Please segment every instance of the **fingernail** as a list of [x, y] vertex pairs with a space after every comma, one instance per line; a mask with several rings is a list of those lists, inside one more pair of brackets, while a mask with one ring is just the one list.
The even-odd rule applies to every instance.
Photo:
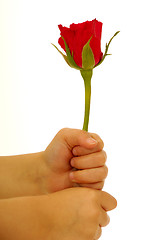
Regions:
[[75, 148], [74, 147], [72, 151], [73, 155], [75, 155], [76, 157], [77, 153], [77, 152]]
[[69, 175], [71, 180], [74, 181], [74, 173], [72, 172], [71, 171]]
[[87, 139], [87, 143], [90, 143], [88, 144], [92, 145], [95, 144], [93, 145], [97, 144], [97, 142], [94, 138], [90, 137]]
[[71, 159], [71, 163], [70, 161], [71, 166], [74, 166], [74, 159]]

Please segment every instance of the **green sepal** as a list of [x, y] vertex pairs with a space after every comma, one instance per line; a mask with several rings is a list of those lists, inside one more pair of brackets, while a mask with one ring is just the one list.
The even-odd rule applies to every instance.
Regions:
[[120, 31], [117, 31], [110, 40], [108, 44], [106, 42], [106, 47], [105, 52], [101, 60], [95, 67], [99, 66], [104, 60], [107, 55], [111, 55], [112, 54], [107, 54], [108, 50], [110, 44], [113, 39]]
[[88, 42], [84, 45], [82, 52], [82, 67], [84, 70], [93, 69], [93, 68], [95, 65], [95, 61], [93, 52], [90, 46], [90, 42], [92, 37], [91, 37]]
[[53, 43], [51, 43], [57, 50], [63, 57], [67, 64], [70, 66], [69, 62], [68, 61], [67, 56], [60, 51]]
[[72, 56], [71, 55], [71, 54], [66, 42], [63, 37], [62, 38], [64, 42], [67, 56], [60, 51], [53, 43], [51, 43], [63, 57], [68, 65], [73, 68], [78, 69], [76, 70], [80, 70], [83, 69], [79, 67], [75, 62]]
[[64, 38], [61, 36], [64, 42], [67, 56], [67, 60], [70, 66], [70, 67], [74, 68], [78, 70], [79, 70], [83, 69], [79, 67], [75, 62], [70, 52], [70, 50]]

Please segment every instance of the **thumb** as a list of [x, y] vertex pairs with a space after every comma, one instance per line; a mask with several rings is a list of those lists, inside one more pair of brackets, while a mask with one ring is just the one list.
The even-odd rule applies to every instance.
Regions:
[[77, 146], [81, 146], [85, 148], [91, 149], [95, 147], [98, 143], [89, 133], [83, 130], [77, 129], [64, 128], [59, 131], [56, 136], [59, 141], [64, 142], [71, 151], [73, 147]]
[[102, 191], [100, 191], [98, 192], [100, 196], [100, 200], [102, 208], [106, 211], [109, 211], [114, 209], [115, 207], [116, 209], [117, 204], [117, 200], [111, 195], [109, 193]]

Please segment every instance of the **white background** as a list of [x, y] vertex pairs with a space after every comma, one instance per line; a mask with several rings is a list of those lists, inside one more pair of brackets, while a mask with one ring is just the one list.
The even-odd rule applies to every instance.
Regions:
[[160, 88], [159, 84], [160, 78], [159, 63], [160, 59], [159, 8], [159, 1], [138, 0], [132, 1], [123, 0], [101, 1], [76, 1], [72, 0], [64, 1], [38, 0], [0, 0], [0, 155], [11, 155], [24, 153], [37, 152], [45, 149], [56, 133], [63, 127], [82, 128], [84, 107], [84, 86], [79, 71], [69, 68], [61, 56], [51, 44], [51, 41], [58, 46], [59, 31], [57, 25], [61, 24], [67, 26], [72, 23], [77, 23], [96, 18], [103, 22], [102, 45], [103, 53], [105, 48], [105, 44], [117, 30], [121, 31], [113, 41], [109, 50], [112, 56], [108, 56], [103, 64], [94, 70], [92, 81], [92, 95], [89, 131], [98, 133], [105, 142], [105, 149], [108, 155], [107, 163], [109, 172], [104, 189], [117, 198], [118, 204], [117, 209], [110, 213], [111, 222], [103, 231], [102, 240], [112, 240], [121, 239], [125, 240], [160, 239], [159, 225], [160, 203], [159, 191], [160, 175]]

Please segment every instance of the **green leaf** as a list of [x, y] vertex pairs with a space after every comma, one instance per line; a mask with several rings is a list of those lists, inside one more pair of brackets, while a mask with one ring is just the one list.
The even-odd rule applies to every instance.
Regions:
[[70, 66], [70, 67], [74, 68], [78, 70], [79, 70], [83, 69], [79, 67], [75, 62], [70, 52], [70, 50], [64, 38], [62, 36], [62, 38], [64, 42], [67, 56], [67, 60]]
[[120, 31], [117, 31], [110, 40], [108, 44], [106, 42], [106, 47], [105, 52], [101, 60], [95, 67], [99, 66], [104, 60], [107, 55], [111, 55], [112, 54], [107, 54], [108, 50], [110, 44], [113, 39]]
[[94, 55], [90, 46], [90, 44], [89, 46], [92, 37], [91, 37], [88, 42], [84, 45], [82, 52], [82, 68], [87, 70], [88, 69], [93, 69], [94, 65], [95, 67], [95, 62]]

